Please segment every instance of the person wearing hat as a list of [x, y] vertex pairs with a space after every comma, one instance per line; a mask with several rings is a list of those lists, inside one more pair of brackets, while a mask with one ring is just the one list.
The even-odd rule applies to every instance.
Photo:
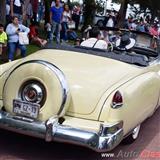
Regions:
[[99, 28], [96, 26], [92, 28], [89, 32], [89, 37], [91, 37], [81, 43], [80, 46], [83, 46], [93, 48], [105, 49], [106, 51], [108, 48], [108, 43], [106, 41], [102, 40], [101, 41], [101, 36]]
[[124, 51], [129, 50], [134, 47], [134, 46], [136, 42], [132, 37], [131, 39], [127, 33], [126, 33], [124, 34], [123, 34], [121, 38], [119, 38], [116, 42], [116, 48], [119, 50]]

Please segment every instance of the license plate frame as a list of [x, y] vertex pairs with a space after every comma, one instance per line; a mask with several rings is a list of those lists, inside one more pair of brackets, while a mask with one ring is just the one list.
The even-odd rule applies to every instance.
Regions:
[[38, 117], [40, 109], [40, 105], [36, 103], [33, 103], [25, 101], [18, 99], [14, 99], [13, 102], [13, 113], [15, 113], [17, 115], [26, 117], [30, 118], [35, 119]]

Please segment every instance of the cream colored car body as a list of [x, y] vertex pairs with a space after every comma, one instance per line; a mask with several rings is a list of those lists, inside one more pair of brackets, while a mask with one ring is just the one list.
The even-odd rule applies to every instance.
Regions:
[[[25, 74], [27, 74], [29, 78], [38, 79], [37, 75], [41, 75], [40, 78], [42, 83], [46, 83], [47, 89], [55, 91], [55, 87], [51, 86], [51, 78], [47, 77], [52, 75], [46, 66], [45, 72], [42, 73], [40, 64], [38, 70], [36, 67], [36, 75], [34, 65], [30, 64], [25, 64], [23, 68], [23, 72], [21, 72], [21, 66], [17, 71], [17, 76], [14, 76], [13, 83], [9, 85], [10, 91], [5, 94], [4, 88], [6, 80], [15, 68], [21, 64], [33, 60], [44, 60], [58, 67], [65, 75], [69, 88], [70, 99], [65, 110], [61, 116], [66, 120], [62, 123], [67, 126], [73, 126], [76, 128], [94, 132], [98, 132], [101, 124], [108, 125], [123, 121], [123, 136], [125, 137], [129, 132], [153, 113], [160, 103], [159, 99], [160, 95], [160, 65], [158, 60], [146, 67], [142, 67], [107, 58], [87, 54], [77, 53], [69, 51], [47, 49], [41, 50], [24, 59], [5, 64], [0, 66], [0, 108], [4, 107], [9, 113], [14, 115], [12, 112], [12, 106], [7, 107], [4, 105], [9, 102], [4, 102], [4, 98], [10, 99], [13, 90], [17, 89], [17, 85], [23, 84], [25, 80]], [[52, 113], [52, 108], [47, 106], [52, 106], [52, 102], [50, 99], [45, 106], [41, 108], [38, 120], [41, 121], [45, 121], [53, 116]], [[120, 91], [123, 96], [123, 104], [120, 108], [114, 109], [111, 106], [112, 98], [116, 91]], [[61, 105], [51, 96], [46, 95], [55, 102], [55, 106]], [[55, 97], [60, 97], [60, 93], [53, 93], [58, 95]], [[34, 73], [36, 77], [32, 77]]]

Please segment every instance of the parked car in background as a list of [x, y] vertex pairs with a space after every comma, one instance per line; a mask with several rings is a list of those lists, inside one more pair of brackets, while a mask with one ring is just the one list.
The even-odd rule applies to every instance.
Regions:
[[122, 51], [115, 47], [113, 51], [109, 52], [104, 50], [84, 47], [76, 47], [62, 46], [58, 48], [43, 49], [25, 58], [1, 65], [0, 68], [0, 128], [15, 132], [45, 139], [47, 141], [58, 141], [64, 143], [70, 143], [87, 147], [95, 151], [100, 152], [110, 151], [115, 148], [123, 139], [130, 143], [137, 139], [141, 125], [145, 119], [151, 116], [160, 105], [160, 57], [158, 52], [150, 47], [150, 43], [151, 37], [147, 35], [137, 33], [136, 40], [136, 45], [130, 50], [126, 50]]
[[94, 22], [93, 23], [98, 26], [101, 27], [105, 26], [104, 25], [105, 16], [95, 15], [94, 20]]

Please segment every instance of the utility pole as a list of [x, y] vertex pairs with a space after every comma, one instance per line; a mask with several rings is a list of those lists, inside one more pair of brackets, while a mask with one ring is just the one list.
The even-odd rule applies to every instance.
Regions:
[[6, 0], [0, 0], [0, 24], [1, 22], [4, 26], [5, 25], [6, 17]]

